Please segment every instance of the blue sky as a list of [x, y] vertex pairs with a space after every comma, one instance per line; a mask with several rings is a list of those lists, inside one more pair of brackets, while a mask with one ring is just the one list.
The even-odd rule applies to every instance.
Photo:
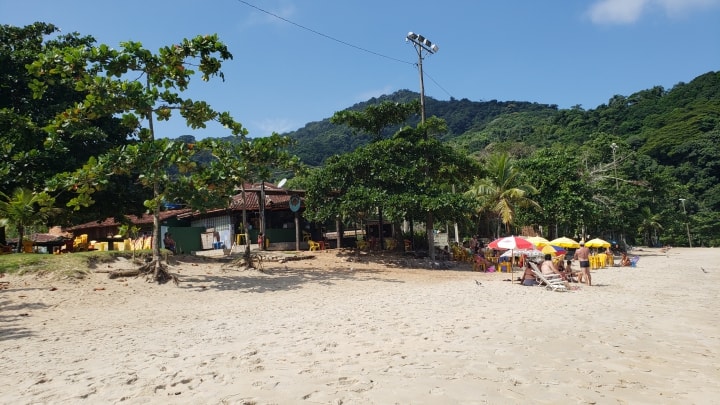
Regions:
[[[485, 0], [405, 1], [257, 0], [217, 0], [210, 2], [183, 0], [128, 0], [113, 3], [94, 0], [35, 0], [27, 2], [0, 0], [0, 23], [20, 26], [39, 21], [57, 24], [65, 33], [75, 31], [96, 37], [97, 41], [116, 48], [121, 41], [134, 40], [153, 50], [196, 35], [215, 33], [228, 45], [235, 58], [224, 65], [225, 81], [203, 82], [196, 77], [187, 96], [209, 102], [217, 110], [228, 111], [256, 137], [294, 130], [309, 122], [321, 120], [362, 100], [403, 89], [419, 91], [416, 51], [404, 40], [409, 30], [423, 35], [439, 46], [439, 52], [424, 59], [426, 95], [437, 99], [514, 100], [553, 104], [565, 109], [577, 104], [591, 110], [617, 94], [626, 95], [658, 85], [668, 88], [707, 72], [720, 70], [720, 0]], [[179, 119], [158, 127], [159, 136], [174, 138], [181, 135], [220, 137], [230, 135], [218, 126], [202, 131], [188, 130]]]

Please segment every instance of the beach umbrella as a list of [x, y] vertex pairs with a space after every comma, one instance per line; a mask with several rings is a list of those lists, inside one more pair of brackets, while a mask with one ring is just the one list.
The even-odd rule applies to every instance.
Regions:
[[606, 241], [599, 238], [595, 238], [585, 242], [585, 246], [593, 248], [598, 248], [602, 247], [605, 248], [610, 247], [610, 243]]
[[[534, 245], [526, 239], [518, 237], [512, 236], [500, 238], [493, 241], [488, 244], [488, 247], [495, 249], [502, 249], [511, 250], [511, 256], [513, 256], [512, 251], [516, 249], [533, 249]], [[513, 279], [514, 273], [514, 268], [511, 263], [510, 267], [511, 269], [511, 283], [515, 282]]]
[[537, 249], [517, 249], [515, 250], [508, 250], [499, 256], [504, 257], [519, 257], [524, 255], [530, 258], [543, 257], [543, 252]]
[[558, 255], [563, 255], [567, 253], [565, 249], [561, 247], [552, 245], [548, 244], [550, 245], [546, 245], [542, 248], [541, 253], [545, 254], [549, 254], [557, 256]]
[[550, 241], [540, 236], [532, 236], [527, 238], [527, 240], [534, 244], [532, 245], [538, 246], [542, 246], [549, 245]]
[[572, 239], [565, 237], [561, 237], [550, 241], [551, 246], [552, 245], [557, 246], [565, 248], [578, 248], [580, 247], [579, 243]]
[[502, 250], [515, 249], [533, 249], [534, 245], [526, 239], [519, 237], [511, 236], [507, 236], [509, 237], [500, 238], [493, 241], [488, 244], [489, 248]]

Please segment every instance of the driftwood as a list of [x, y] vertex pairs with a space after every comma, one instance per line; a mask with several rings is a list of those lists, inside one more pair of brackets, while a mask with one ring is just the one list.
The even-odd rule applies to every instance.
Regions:
[[233, 260], [221, 266], [223, 270], [230, 267], [250, 269], [256, 269], [261, 272], [264, 272], [263, 265], [263, 260], [264, 258], [262, 254], [245, 252], [246, 254], [239, 258]]
[[315, 257], [314, 255], [310, 255], [304, 256], [296, 255], [298, 256], [290, 256], [280, 259], [279, 262], [282, 263], [289, 261], [296, 261], [310, 259], [314, 259]]
[[177, 276], [169, 272], [166, 265], [151, 260], [136, 269], [122, 269], [108, 272], [108, 278], [113, 279], [123, 277], [136, 277], [144, 274], [148, 279], [162, 284], [168, 281], [173, 281], [177, 286], [179, 283]]
[[123, 270], [119, 270], [109, 271], [108, 273], [109, 279], [113, 279], [121, 277], [134, 277], [140, 275], [140, 269], [121, 269]]

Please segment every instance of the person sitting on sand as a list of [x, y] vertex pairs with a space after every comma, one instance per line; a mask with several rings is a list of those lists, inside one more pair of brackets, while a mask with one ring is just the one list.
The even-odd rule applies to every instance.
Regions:
[[522, 285], [527, 286], [533, 286], [538, 284], [538, 282], [534, 273], [533, 272], [531, 267], [529, 263], [526, 263], [524, 273], [522, 277]]
[[574, 271], [573, 273], [572, 264], [572, 260], [567, 259], [565, 263], [564, 270], [566, 276], [566, 280], [570, 282], [576, 282], [578, 281], [574, 278], [578, 276], [577, 275]]
[[623, 253], [622, 256], [621, 262], [621, 266], [625, 267], [627, 266], [631, 266], [631, 262], [629, 258], [626, 253]]

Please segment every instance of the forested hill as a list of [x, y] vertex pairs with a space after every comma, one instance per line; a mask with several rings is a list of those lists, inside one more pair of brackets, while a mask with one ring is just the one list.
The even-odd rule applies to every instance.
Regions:
[[[502, 102], [497, 100], [478, 102], [465, 99], [459, 100], [441, 101], [426, 97], [426, 116], [436, 116], [444, 119], [447, 123], [449, 132], [444, 138], [450, 141], [463, 134], [482, 130], [498, 117], [510, 115], [514, 113], [523, 112], [534, 114], [538, 116], [551, 116], [557, 112], [557, 106], [526, 102], [510, 101]], [[368, 142], [370, 138], [367, 134], [354, 133], [346, 127], [331, 124], [329, 118], [320, 121], [309, 123], [304, 127], [286, 134], [297, 141], [297, 146], [292, 150], [305, 163], [314, 166], [321, 165], [326, 158], [334, 154], [340, 154], [354, 150], [355, 148]], [[400, 90], [390, 95], [386, 95], [354, 105], [347, 110], [364, 110], [367, 106], [387, 101], [406, 103], [418, 99], [420, 94], [407, 90]], [[392, 127], [385, 130], [385, 136], [389, 138], [399, 127]], [[409, 120], [408, 125], [415, 125], [420, 121], [420, 117], [416, 116]]]
[[[570, 109], [558, 109], [556, 105], [550, 105], [519, 101], [471, 101], [467, 99], [442, 101], [426, 97], [426, 114], [444, 119], [450, 132], [443, 138], [471, 153], [478, 153], [493, 144], [513, 142], [540, 147], [557, 142], [581, 144], [602, 133], [618, 136], [626, 140], [635, 150], [648, 154], [664, 164], [675, 166], [679, 161], [690, 157], [695, 147], [716, 138], [720, 132], [720, 72], [709, 72], [694, 79], [688, 83], [679, 83], [669, 90], [659, 86], [637, 92], [627, 96], [615, 95], [607, 103], [590, 110], [584, 110], [578, 106]], [[328, 156], [353, 150], [369, 141], [369, 135], [352, 133], [348, 128], [331, 124], [328, 119], [309, 123], [304, 128], [285, 134], [299, 141], [293, 150], [307, 165], [320, 166]], [[419, 94], [408, 90], [401, 90], [393, 94], [371, 99], [348, 108], [354, 110], [363, 110], [366, 106], [384, 101], [407, 102], [418, 99]], [[389, 136], [398, 128], [389, 128], [385, 135]], [[414, 125], [419, 121], [419, 116], [407, 124]]]

